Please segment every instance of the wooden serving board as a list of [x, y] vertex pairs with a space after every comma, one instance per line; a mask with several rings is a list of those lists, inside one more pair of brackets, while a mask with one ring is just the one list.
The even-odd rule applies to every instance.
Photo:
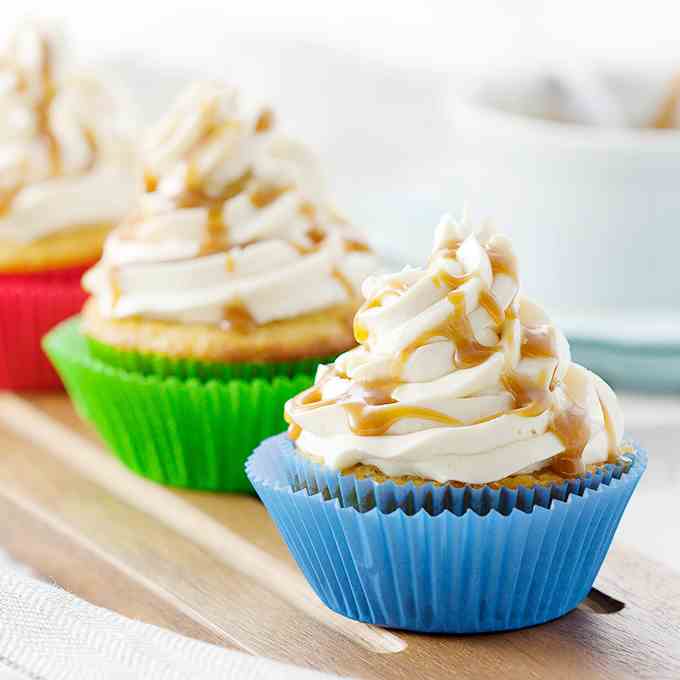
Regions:
[[302, 577], [262, 505], [255, 498], [182, 491], [164, 488], [134, 475], [109, 455], [92, 432], [80, 421], [64, 395], [20, 396], [0, 392], [0, 546], [64, 588], [96, 604], [198, 639], [295, 664], [359, 678], [495, 678], [680, 678], [680, 575], [631, 551], [613, 546], [588, 601], [562, 619], [542, 626], [509, 633], [468, 636], [432, 636], [395, 632], [350, 621], [326, 610]]

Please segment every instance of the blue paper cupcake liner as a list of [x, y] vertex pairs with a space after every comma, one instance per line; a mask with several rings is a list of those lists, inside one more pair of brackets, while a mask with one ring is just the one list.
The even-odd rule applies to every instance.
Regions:
[[[520, 628], [549, 621], [574, 609], [588, 594], [603, 561], [624, 510], [646, 466], [647, 456], [640, 448], [633, 453], [627, 471], [616, 465], [596, 480], [596, 475], [562, 500], [556, 496], [543, 497], [543, 487], [534, 491], [542, 502], [529, 506], [527, 499], [512, 508], [500, 501], [504, 490], [460, 488], [461, 494], [480, 495], [479, 513], [471, 500], [463, 513], [451, 490], [426, 484], [409, 491], [391, 483], [377, 484], [369, 480], [356, 480], [344, 496], [340, 477], [316, 470], [323, 483], [313, 489], [306, 475], [304, 488], [293, 489], [295, 465], [291, 466], [292, 446], [284, 434], [265, 440], [247, 461], [246, 472], [314, 591], [329, 608], [350, 618], [377, 625], [430, 633], [479, 633]], [[371, 494], [363, 494], [364, 481], [373, 487], [372, 506], [362, 505]], [[335, 487], [335, 496], [327, 497]]]
[[609, 484], [612, 478], [620, 478], [628, 461], [617, 464], [607, 464], [593, 473], [588, 472], [582, 477], [565, 481], [559, 484], [539, 485], [532, 487], [505, 488], [495, 489], [485, 485], [477, 488], [469, 486], [436, 485], [432, 483], [396, 483], [390, 480], [380, 483], [368, 478], [361, 479], [351, 474], [342, 474], [338, 471], [316, 463], [296, 453], [294, 445], [287, 437], [282, 437], [278, 443], [286, 470], [288, 481], [294, 491], [306, 489], [309, 494], [321, 493], [326, 499], [337, 498], [343, 507], [353, 507], [363, 513], [375, 507], [387, 514], [399, 508], [409, 516], [424, 508], [428, 514], [435, 515], [447, 510], [461, 516], [469, 509], [483, 516], [493, 509], [505, 515], [516, 509], [528, 512], [536, 505], [548, 508], [554, 499], [564, 501], [572, 494], [582, 495], [586, 488], [597, 489], [600, 484]]

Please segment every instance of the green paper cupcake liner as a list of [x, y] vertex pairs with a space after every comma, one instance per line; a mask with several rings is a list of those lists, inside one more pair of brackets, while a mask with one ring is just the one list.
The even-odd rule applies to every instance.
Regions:
[[91, 355], [109, 365], [115, 366], [127, 371], [164, 377], [174, 377], [182, 379], [194, 378], [203, 381], [215, 379], [222, 381], [236, 379], [251, 380], [257, 378], [272, 379], [279, 376], [293, 377], [300, 374], [315, 375], [316, 367], [321, 363], [332, 363], [336, 357], [309, 358], [288, 362], [257, 362], [221, 363], [196, 360], [188, 358], [172, 358], [164, 356], [118, 349], [94, 339], [84, 336]]
[[[114, 453], [132, 470], [159, 483], [194, 489], [236, 492], [253, 492], [244, 470], [245, 460], [261, 440], [284, 430], [283, 408], [286, 400], [313, 384], [313, 371], [291, 375], [292, 366], [280, 364], [278, 368], [283, 374], [268, 378], [258, 377], [248, 380], [238, 378], [202, 381], [194, 377], [182, 378], [148, 374], [108, 363], [93, 354], [86, 339], [79, 331], [79, 317], [61, 323], [45, 337], [44, 348], [60, 375], [79, 413], [92, 424]], [[122, 352], [111, 351], [112, 363]]]

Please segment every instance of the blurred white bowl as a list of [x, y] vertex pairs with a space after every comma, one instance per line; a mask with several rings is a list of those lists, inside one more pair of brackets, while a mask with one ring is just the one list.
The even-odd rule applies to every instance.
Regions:
[[[626, 324], [625, 341], [680, 344], [680, 132], [596, 127], [543, 120], [496, 109], [478, 97], [469, 97], [456, 106], [455, 125], [457, 154], [455, 193], [466, 198], [473, 218], [489, 217], [513, 238], [522, 264], [523, 290], [546, 304], [558, 321], [563, 320], [572, 336], [591, 337], [597, 324], [597, 336], [621, 340], [623, 320]], [[664, 328], [655, 328], [654, 318], [664, 322]]]

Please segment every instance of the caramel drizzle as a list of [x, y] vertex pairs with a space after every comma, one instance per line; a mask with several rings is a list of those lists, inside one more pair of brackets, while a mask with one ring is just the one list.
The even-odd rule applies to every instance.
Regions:
[[15, 198], [22, 189], [22, 185], [20, 184], [0, 192], [0, 217], [8, 213], [12, 205]]
[[678, 74], [671, 83], [669, 92], [663, 101], [655, 117], [651, 122], [650, 127], [657, 129], [672, 129], [678, 127], [678, 118], [680, 115], [680, 74]]
[[505, 313], [494, 294], [488, 290], [484, 290], [480, 293], [479, 300], [479, 304], [489, 315], [496, 326], [500, 326], [505, 321]]
[[252, 178], [252, 171], [248, 170], [238, 178], [224, 187], [223, 191], [217, 196], [208, 196], [203, 189], [200, 173], [196, 165], [190, 162], [187, 167], [186, 180], [186, 187], [184, 193], [178, 197], [176, 203], [178, 208], [206, 207], [208, 211], [203, 242], [200, 249], [200, 255], [206, 255], [227, 250], [229, 246], [228, 239], [227, 227], [222, 218], [222, 214], [225, 202], [241, 193], [246, 187]]
[[494, 276], [505, 275], [511, 278], [516, 282], [518, 281], [518, 268], [516, 256], [512, 253], [505, 252], [498, 248], [493, 237], [486, 247], [487, 252], [491, 265], [492, 271]]
[[120, 283], [120, 271], [118, 267], [114, 266], [109, 269], [108, 275], [111, 293], [111, 306], [113, 310], [115, 308], [122, 295], [122, 287]]
[[360, 314], [366, 310], [382, 306], [385, 297], [392, 295], [400, 295], [408, 288], [404, 283], [394, 282], [372, 298], [364, 302], [355, 316], [353, 323], [353, 330], [355, 339], [359, 344], [363, 344], [369, 339], [369, 333], [367, 328], [360, 320]]
[[310, 225], [306, 232], [306, 237], [312, 245], [296, 243], [292, 244], [299, 254], [304, 256], [318, 251], [322, 246], [326, 240], [327, 234], [318, 224], [318, 216], [316, 207], [308, 201], [304, 201], [299, 206], [298, 211], [302, 216], [308, 220]]
[[353, 286], [347, 277], [336, 267], [332, 270], [331, 274], [334, 279], [341, 285], [349, 299], [354, 298], [355, 294], [355, 290]]
[[255, 128], [255, 133], [263, 133], [268, 131], [272, 129], [275, 121], [274, 113], [271, 109], [266, 108], [261, 111], [256, 121]]
[[586, 413], [583, 408], [572, 402], [568, 407], [553, 414], [550, 429], [560, 440], [565, 447], [564, 451], [552, 459], [550, 466], [555, 473], [568, 478], [580, 475], [585, 472], [585, 465], [582, 459], [583, 452], [590, 438], [591, 432]]
[[[395, 423], [408, 418], [421, 419], [451, 427], [487, 422], [503, 414], [494, 414], [471, 423], [464, 423], [432, 409], [398, 404], [390, 395], [401, 382], [397, 379], [381, 383], [353, 383], [345, 393], [334, 399], [323, 401], [323, 386], [337, 373], [329, 371], [320, 382], [294, 399], [292, 408], [303, 410], [338, 404], [343, 406], [351, 432], [360, 436], [383, 436]], [[457, 289], [472, 278], [471, 273], [457, 277], [440, 270], [434, 278], [435, 285], [453, 288], [447, 297], [454, 310], [443, 323], [425, 332], [403, 350], [398, 357], [398, 369], [395, 374], [400, 375], [407, 360], [417, 349], [438, 336], [450, 340], [455, 348], [453, 360], [457, 369], [478, 366], [500, 349], [502, 343], [488, 348], [477, 341], [466, 313], [464, 292]], [[553, 414], [548, 429], [557, 436], [564, 445], [564, 451], [550, 460], [550, 469], [566, 478], [581, 475], [585, 469], [582, 456], [591, 434], [587, 414], [583, 408], [573, 402], [565, 408]], [[524, 417], [537, 417], [554, 407], [555, 374], [548, 382], [545, 372], [534, 379], [507, 368], [501, 377], [502, 384], [513, 398], [512, 414]], [[521, 327], [520, 358], [557, 358], [557, 347], [554, 334], [548, 324]], [[517, 264], [514, 255], [496, 248], [492, 239], [486, 247], [494, 275], [504, 274], [517, 280]], [[487, 312], [498, 328], [517, 318], [512, 302], [505, 313], [491, 291], [484, 290], [479, 297], [479, 303]], [[396, 291], [389, 287], [365, 302], [354, 320], [354, 334], [359, 344], [367, 341], [369, 332], [359, 319], [361, 311], [382, 305], [383, 297]], [[609, 460], [619, 456], [609, 415], [602, 407], [610, 443]], [[450, 243], [432, 256], [456, 254], [458, 243]], [[292, 439], [299, 436], [301, 430], [287, 414]], [[509, 334], [511, 326], [506, 324], [504, 332]]]
[[601, 400], [599, 400], [604, 419], [605, 430], [607, 434], [608, 444], [608, 463], [617, 463], [622, 453], [616, 439], [613, 424], [608, 410], [603, 405]]
[[267, 207], [291, 188], [287, 186], [278, 186], [270, 185], [268, 186], [263, 186], [259, 188], [251, 194], [250, 199], [253, 206], [259, 209]]
[[157, 190], [158, 186], [158, 177], [154, 174], [149, 171], [150, 170], [145, 170], [144, 175], [144, 188], [146, 193], [153, 193]]
[[439, 287], [445, 286], [454, 290], [475, 278], [475, 273], [470, 273], [458, 276], [452, 275], [444, 270], [439, 270], [432, 278], [433, 282]]
[[40, 134], [45, 138], [48, 146], [50, 161], [51, 175], [55, 176], [59, 174], [61, 169], [61, 161], [59, 145], [57, 140], [50, 126], [49, 119], [50, 108], [53, 100], [56, 93], [56, 89], [53, 82], [53, 75], [51, 47], [46, 39], [41, 40], [43, 93], [37, 104], [37, 108], [36, 112]]
[[373, 407], [361, 403], [353, 402], [342, 404], [347, 416], [350, 431], [359, 436], [383, 436], [397, 422], [404, 419], [416, 418], [438, 423], [449, 426], [460, 426], [461, 422], [442, 413], [428, 408], [398, 404], [381, 407]]
[[361, 241], [353, 239], [344, 239], [344, 248], [345, 252], [371, 252], [370, 247], [365, 243]]
[[[206, 192], [201, 170], [194, 159], [198, 149], [212, 138], [237, 125], [234, 121], [221, 122], [215, 119], [216, 103], [211, 101], [204, 109], [203, 114], [207, 119], [202, 132], [186, 152], [186, 171], [183, 191], [173, 198], [178, 209], [207, 208], [207, 214], [202, 241], [199, 250], [199, 257], [227, 251], [234, 245], [229, 241], [228, 227], [223, 218], [224, 206], [226, 202], [251, 188], [255, 181], [252, 169], [248, 169], [238, 178], [223, 188], [219, 195], [213, 196]], [[306, 234], [311, 245], [292, 244], [302, 256], [319, 250], [327, 234], [316, 224], [317, 212], [313, 204], [305, 200], [299, 207], [299, 212], [310, 221], [310, 227]], [[293, 187], [289, 185], [277, 185], [269, 183], [253, 188], [249, 196], [250, 202], [257, 209], [265, 209]], [[255, 132], [262, 133], [271, 129], [274, 123], [272, 110], [263, 109], [256, 121]], [[158, 190], [159, 178], [147, 168], [144, 175], [144, 188], [148, 194]], [[340, 272], [336, 271], [332, 274], [349, 294], [354, 296], [354, 289]], [[224, 268], [230, 273], [234, 271], [234, 259], [228, 256]], [[357, 243], [355, 249], [364, 248]], [[245, 248], [248, 244], [239, 244]], [[136, 222], [143, 217], [138, 216]]]
[[419, 336], [403, 350], [399, 354], [397, 361], [402, 370], [411, 356], [420, 347], [427, 344], [432, 340], [440, 337], [452, 342], [455, 347], [453, 362], [456, 368], [471, 368], [479, 365], [488, 359], [495, 353], [500, 350], [500, 345], [489, 347], [483, 345], [476, 340], [471, 324], [466, 314], [465, 298], [463, 291], [453, 291], [446, 296], [453, 307], [453, 311], [444, 322], [426, 331]]
[[302, 430], [300, 426], [293, 422], [290, 422], [287, 433], [289, 438], [293, 441], [295, 441], [301, 436]]
[[[60, 149], [58, 141], [51, 128], [49, 118], [51, 105], [56, 94], [56, 88], [53, 81], [53, 69], [51, 47], [48, 41], [44, 37], [41, 41], [41, 69], [42, 89], [40, 96], [35, 104], [35, 111], [37, 122], [38, 136], [44, 139], [47, 145], [49, 160], [49, 175], [53, 177], [61, 173], [62, 163]], [[0, 215], [6, 214], [10, 209], [15, 198], [23, 188], [23, 182], [18, 185], [2, 192], [0, 196]], [[18, 72], [18, 92], [26, 91], [27, 83], [25, 73]], [[89, 131], [84, 130], [88, 144], [93, 148], [88, 135]]]
[[363, 344], [368, 341], [369, 337], [369, 332], [365, 325], [363, 325], [359, 319], [359, 314], [354, 316], [353, 325], [353, 334], [355, 339], [358, 344]]
[[557, 352], [554, 336], [549, 325], [545, 324], [534, 326], [523, 326], [521, 347], [522, 358], [538, 358], [555, 357]]
[[243, 303], [239, 301], [235, 301], [223, 307], [223, 320], [229, 324], [229, 328], [239, 334], [247, 334], [253, 331], [257, 325], [257, 323]]
[[305, 233], [308, 238], [314, 245], [316, 247], [323, 243], [326, 237], [326, 232], [317, 226], [313, 226]]

